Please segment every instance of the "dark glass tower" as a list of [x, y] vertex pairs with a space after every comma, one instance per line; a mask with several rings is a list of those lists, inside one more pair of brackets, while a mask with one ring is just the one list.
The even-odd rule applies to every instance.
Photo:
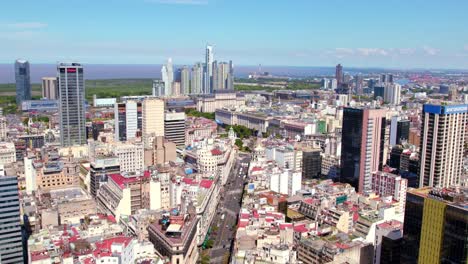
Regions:
[[30, 73], [30, 69], [29, 62], [25, 60], [16, 60], [15, 65], [15, 69], [16, 91], [16, 102], [18, 106], [20, 106], [22, 101], [29, 100], [31, 100], [31, 94]]
[[381, 109], [353, 108], [344, 108], [343, 118], [342, 135], [341, 172], [341, 181], [349, 183], [360, 192], [363, 193], [371, 190], [372, 172], [382, 169], [385, 134], [385, 110]]
[[64, 64], [66, 63], [61, 63], [57, 66], [58, 76], [58, 82], [60, 98], [60, 117], [61, 145], [66, 146], [81, 145], [86, 144], [85, 95], [83, 72], [83, 67], [78, 63]]

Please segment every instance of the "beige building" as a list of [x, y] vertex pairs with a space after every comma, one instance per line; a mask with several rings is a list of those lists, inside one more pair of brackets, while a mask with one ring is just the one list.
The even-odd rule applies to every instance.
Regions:
[[45, 98], [55, 100], [59, 99], [59, 95], [57, 83], [57, 78], [55, 77], [43, 77], [42, 80], [42, 97]]
[[213, 94], [201, 95], [196, 98], [197, 110], [201, 112], [206, 112], [213, 113], [216, 109], [220, 109], [226, 107], [236, 107], [245, 105], [245, 96], [238, 94], [234, 91], [226, 90], [215, 90]]
[[0, 165], [10, 164], [16, 162], [16, 153], [14, 144], [11, 142], [4, 142], [0, 143]]
[[177, 157], [176, 146], [173, 142], [166, 140], [163, 136], [159, 136], [154, 139], [153, 144], [153, 148], [145, 150], [145, 166], [157, 165], [161, 165], [171, 161], [175, 161]]
[[146, 139], [150, 136], [164, 136], [164, 121], [165, 103], [163, 100], [156, 98], [145, 98], [142, 104], [142, 134], [144, 139]]

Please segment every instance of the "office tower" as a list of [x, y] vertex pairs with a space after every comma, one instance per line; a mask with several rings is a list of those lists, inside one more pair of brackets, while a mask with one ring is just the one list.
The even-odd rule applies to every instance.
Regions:
[[401, 246], [403, 238], [403, 225], [400, 221], [394, 220], [384, 222], [376, 225], [375, 236], [375, 243], [374, 264], [400, 264]]
[[83, 72], [83, 68], [81, 64], [77, 63], [73, 63], [69, 64], [65, 63], [61, 63], [57, 65], [58, 77], [58, 83], [60, 99], [59, 111], [60, 113], [60, 122], [61, 142], [62, 146], [82, 145], [86, 143], [86, 134], [85, 99], [85, 92]]
[[383, 86], [374, 86], [374, 90], [373, 88], [374, 94], [374, 99], [376, 100], [378, 99], [383, 100], [385, 95], [385, 87]]
[[128, 101], [121, 103], [116, 103], [114, 107], [114, 117], [115, 125], [114, 130], [115, 136], [115, 140], [120, 141], [125, 141], [136, 138], [139, 131], [142, 131], [142, 105], [140, 102], [132, 101]]
[[400, 102], [401, 89], [401, 85], [397, 84], [398, 83], [395, 83], [391, 84], [385, 84], [384, 89], [384, 102], [385, 102], [392, 105], [398, 105]]
[[213, 74], [213, 62], [214, 58], [213, 53], [213, 48], [211, 45], [207, 45], [206, 48], [205, 61], [204, 80], [204, 86], [203, 93], [207, 94], [212, 93], [213, 89], [212, 88], [212, 83], [211, 85]]
[[372, 89], [370, 90], [373, 91], [377, 81], [374, 79], [369, 79], [368, 82], [368, 88]]
[[332, 90], [334, 90], [338, 88], [338, 83], [336, 78], [335, 78], [331, 80], [331, 86], [330, 86]]
[[467, 198], [463, 191], [457, 188], [427, 188], [414, 189], [407, 191], [407, 199], [405, 211], [403, 239], [402, 246], [401, 263], [466, 263], [468, 247], [468, 217], [468, 210], [466, 206]]
[[169, 58], [166, 65], [163, 65], [161, 70], [162, 82], [163, 80], [165, 86], [164, 91], [164, 95], [167, 96], [171, 96], [173, 92], [172, 90], [172, 86], [174, 81], [174, 75], [173, 71], [172, 58]]
[[146, 140], [150, 137], [164, 136], [164, 116], [165, 104], [163, 100], [155, 98], [145, 98], [142, 103], [142, 133], [144, 140], [145, 144], [150, 143]]
[[107, 182], [108, 176], [112, 174], [116, 174], [120, 173], [120, 169], [119, 158], [115, 156], [109, 156], [105, 157], [97, 157], [94, 161], [90, 163], [90, 192], [93, 197], [97, 197], [98, 191], [100, 187], [103, 183]]
[[30, 66], [28, 61], [19, 59], [15, 61], [15, 69], [16, 91], [16, 101], [17, 105], [21, 105], [21, 102], [25, 100], [31, 100], [31, 94], [30, 71]]
[[322, 164], [321, 155], [321, 149], [311, 148], [306, 148], [302, 149], [302, 159], [303, 157], [302, 166], [302, 179], [316, 179], [320, 178], [321, 174], [321, 162]]
[[43, 77], [42, 80], [42, 97], [45, 98], [54, 100], [58, 100], [59, 98], [59, 93], [57, 83], [57, 78], [55, 77]]
[[186, 117], [184, 112], [166, 112], [164, 118], [164, 127], [165, 139], [166, 139], [176, 144], [177, 147], [182, 148], [185, 146], [185, 119]]
[[444, 94], [448, 94], [450, 89], [449, 85], [441, 84], [439, 87], [439, 93]]
[[182, 83], [174, 81], [176, 82], [173, 82], [172, 89], [172, 96], [176, 96], [176, 97], [181, 95], [181, 84]]
[[356, 108], [350, 108], [346, 107], [343, 111], [342, 139], [341, 162], [341, 181], [349, 183], [361, 193], [365, 193], [371, 190], [372, 172], [377, 171], [382, 169], [383, 163], [384, 143], [385, 137], [385, 121], [386, 110], [382, 109]]
[[180, 80], [178, 80], [180, 83], [180, 94], [183, 95], [188, 95], [190, 92], [190, 72], [188, 67], [184, 65], [182, 69], [180, 69]]
[[5, 264], [12, 264], [23, 263], [23, 247], [22, 234], [20, 222], [20, 208], [18, 188], [18, 181], [16, 175], [12, 176], [6, 176], [3, 165], [0, 165], [0, 209], [1, 213], [0, 222], [0, 263]]
[[191, 78], [191, 94], [198, 94], [202, 93], [203, 83], [203, 66], [201, 63], [197, 63], [192, 67]]
[[227, 74], [226, 89], [229, 90], [234, 90], [234, 68], [232, 60], [230, 60], [229, 63], [228, 76]]
[[217, 82], [216, 87], [218, 90], [222, 90], [227, 89], [227, 87], [229, 80], [229, 70], [230, 72], [229, 64], [225, 62], [219, 62], [217, 66], [217, 71], [216, 78]]
[[323, 78], [321, 81], [321, 85], [322, 89], [326, 90], [327, 89], [329, 88], [330, 84], [330, 80], [326, 78]]
[[165, 83], [161, 80], [153, 80], [153, 84], [152, 95], [160, 97], [160, 96], [164, 96], [165, 87]]
[[409, 137], [410, 121], [408, 120], [403, 120], [398, 116], [393, 116], [391, 120], [390, 131], [390, 145], [393, 146], [398, 144], [402, 144], [402, 142], [407, 141], [408, 141]]
[[217, 90], [219, 89], [218, 84], [219, 86], [218, 66], [218, 65], [217, 61], [214, 61], [212, 67], [213, 72], [212, 73], [212, 79], [211, 81], [212, 91]]
[[393, 74], [381, 74], [379, 80], [380, 85], [389, 84], [393, 84], [394, 82]]
[[344, 79], [343, 72], [343, 68], [341, 64], [339, 64], [336, 66], [335, 73], [335, 78], [337, 81], [337, 86], [340, 87], [343, 83]]
[[355, 88], [356, 94], [360, 95], [363, 94], [363, 76], [359, 74], [355, 76]]
[[420, 147], [421, 153], [420, 163], [419, 186], [442, 187], [448, 187], [462, 183], [464, 150], [468, 120], [468, 105], [435, 105], [425, 104], [423, 107], [421, 132], [422, 138]]

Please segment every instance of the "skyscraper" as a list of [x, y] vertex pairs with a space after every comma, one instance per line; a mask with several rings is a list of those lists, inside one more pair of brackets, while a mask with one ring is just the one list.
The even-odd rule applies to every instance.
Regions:
[[230, 64], [229, 64], [225, 62], [220, 62], [218, 65], [217, 78], [218, 82], [217, 87], [218, 90], [222, 90], [227, 89], [228, 83], [229, 83], [230, 69]]
[[86, 133], [85, 102], [85, 91], [82, 65], [78, 63], [73, 63], [69, 64], [65, 63], [59, 63], [57, 67], [58, 77], [58, 81], [60, 100], [59, 110], [60, 114], [60, 122], [61, 142], [62, 146], [82, 145], [86, 143]]
[[18, 189], [18, 181], [16, 176], [5, 176], [3, 165], [0, 165], [0, 209], [1, 213], [0, 222], [0, 263], [5, 264], [12, 264], [23, 263], [23, 252], [22, 233], [20, 223], [20, 209]]
[[169, 58], [166, 65], [163, 65], [161, 70], [162, 82], [163, 80], [165, 86], [164, 93], [165, 96], [171, 96], [173, 92], [172, 89], [172, 87], [174, 79], [173, 67], [171, 58]]
[[342, 138], [341, 165], [341, 181], [349, 183], [360, 192], [363, 193], [370, 191], [371, 189], [372, 172], [381, 170], [383, 165], [383, 158], [385, 134], [385, 117], [386, 111], [382, 109], [356, 108], [344, 108], [343, 113]]
[[356, 94], [360, 95], [363, 94], [363, 76], [359, 74], [355, 76], [355, 88]]
[[466, 238], [468, 237], [468, 210], [466, 207], [466, 196], [463, 191], [455, 188], [429, 188], [425, 188], [408, 190], [407, 195], [404, 222], [403, 242], [402, 246], [401, 263], [466, 263], [468, 250], [468, 243]]
[[191, 78], [191, 94], [198, 94], [202, 93], [203, 83], [203, 66], [201, 63], [197, 63], [192, 67]]
[[25, 60], [19, 60], [21, 59], [15, 61], [15, 69], [16, 91], [16, 101], [17, 105], [21, 105], [21, 102], [25, 100], [31, 100], [31, 94], [30, 73], [30, 69], [29, 62]]
[[420, 187], [426, 186], [435, 187], [447, 187], [460, 184], [462, 179], [464, 150], [468, 120], [468, 105], [435, 105], [425, 104], [423, 107], [421, 136], [422, 138], [420, 147], [421, 151], [420, 163], [419, 184]]
[[218, 62], [215, 60], [213, 63], [212, 71], [213, 69], [212, 76], [211, 84], [212, 88], [212, 91], [220, 89], [219, 88], [219, 83], [218, 66]]
[[180, 73], [180, 90], [181, 95], [186, 95], [190, 93], [190, 71], [188, 67], [187, 66], [183, 66]]
[[57, 83], [57, 78], [55, 77], [43, 77], [42, 80], [42, 97], [45, 98], [55, 100], [59, 99], [59, 93]]
[[155, 96], [164, 96], [164, 92], [165, 86], [164, 82], [161, 80], [153, 80], [153, 90], [152, 95]]
[[403, 120], [398, 116], [393, 116], [391, 120], [390, 133], [390, 145], [393, 146], [398, 144], [402, 144], [403, 141], [408, 141], [409, 137], [410, 121], [408, 120]]
[[142, 104], [142, 134], [144, 139], [145, 139], [145, 143], [150, 143], [146, 139], [149, 137], [164, 136], [164, 116], [165, 104], [163, 100], [155, 98], [145, 98]]
[[335, 78], [337, 81], [337, 86], [340, 87], [343, 83], [344, 76], [343, 75], [343, 68], [341, 64], [339, 64], [336, 66], [335, 73]]
[[115, 139], [117, 141], [126, 141], [137, 137], [137, 131], [141, 131], [142, 127], [142, 107], [140, 102], [132, 101], [127, 101], [123, 103], [116, 103], [114, 109], [114, 113], [115, 127], [114, 125]]
[[400, 103], [401, 91], [401, 85], [400, 85], [396, 83], [386, 83], [384, 86], [384, 102], [385, 102], [392, 105], [397, 105]]
[[205, 60], [204, 81], [204, 86], [203, 93], [207, 94], [212, 93], [212, 83], [211, 85], [213, 74], [213, 62], [214, 58], [213, 53], [213, 48], [211, 45], [207, 45], [206, 48]]
[[183, 148], [185, 145], [185, 127], [186, 117], [184, 112], [166, 112], [164, 118], [164, 127], [165, 139], [166, 139], [176, 144], [177, 147]]
[[234, 90], [234, 68], [232, 60], [230, 60], [229, 63], [229, 67], [228, 74], [227, 78], [226, 89], [230, 90]]

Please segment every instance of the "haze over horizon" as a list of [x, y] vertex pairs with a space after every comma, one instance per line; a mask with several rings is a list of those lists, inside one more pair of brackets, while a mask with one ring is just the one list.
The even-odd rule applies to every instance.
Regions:
[[[350, 67], [407, 69], [412, 68], [447, 69], [468, 69], [468, 34], [464, 34], [468, 20], [464, 12], [468, 7], [468, 1], [446, 3], [439, 1], [394, 1], [390, 4], [368, 0], [355, 2], [331, 1], [322, 2], [300, 1], [236, 1], [214, 0], [116, 0], [110, 6], [109, 2], [85, 0], [78, 2], [47, 1], [5, 2], [0, 23], [0, 63], [12, 64], [16, 58], [24, 58], [33, 63], [54, 63], [58, 61], [77, 61], [87, 64], [161, 64], [170, 56], [176, 64], [192, 64], [197, 61], [203, 61], [204, 47], [206, 43], [214, 44], [215, 60], [233, 60], [236, 65], [275, 65], [331, 67], [339, 63]], [[73, 13], [62, 11], [73, 9]], [[22, 10], [21, 17], [16, 10]], [[77, 14], [75, 18], [69, 14]]]

